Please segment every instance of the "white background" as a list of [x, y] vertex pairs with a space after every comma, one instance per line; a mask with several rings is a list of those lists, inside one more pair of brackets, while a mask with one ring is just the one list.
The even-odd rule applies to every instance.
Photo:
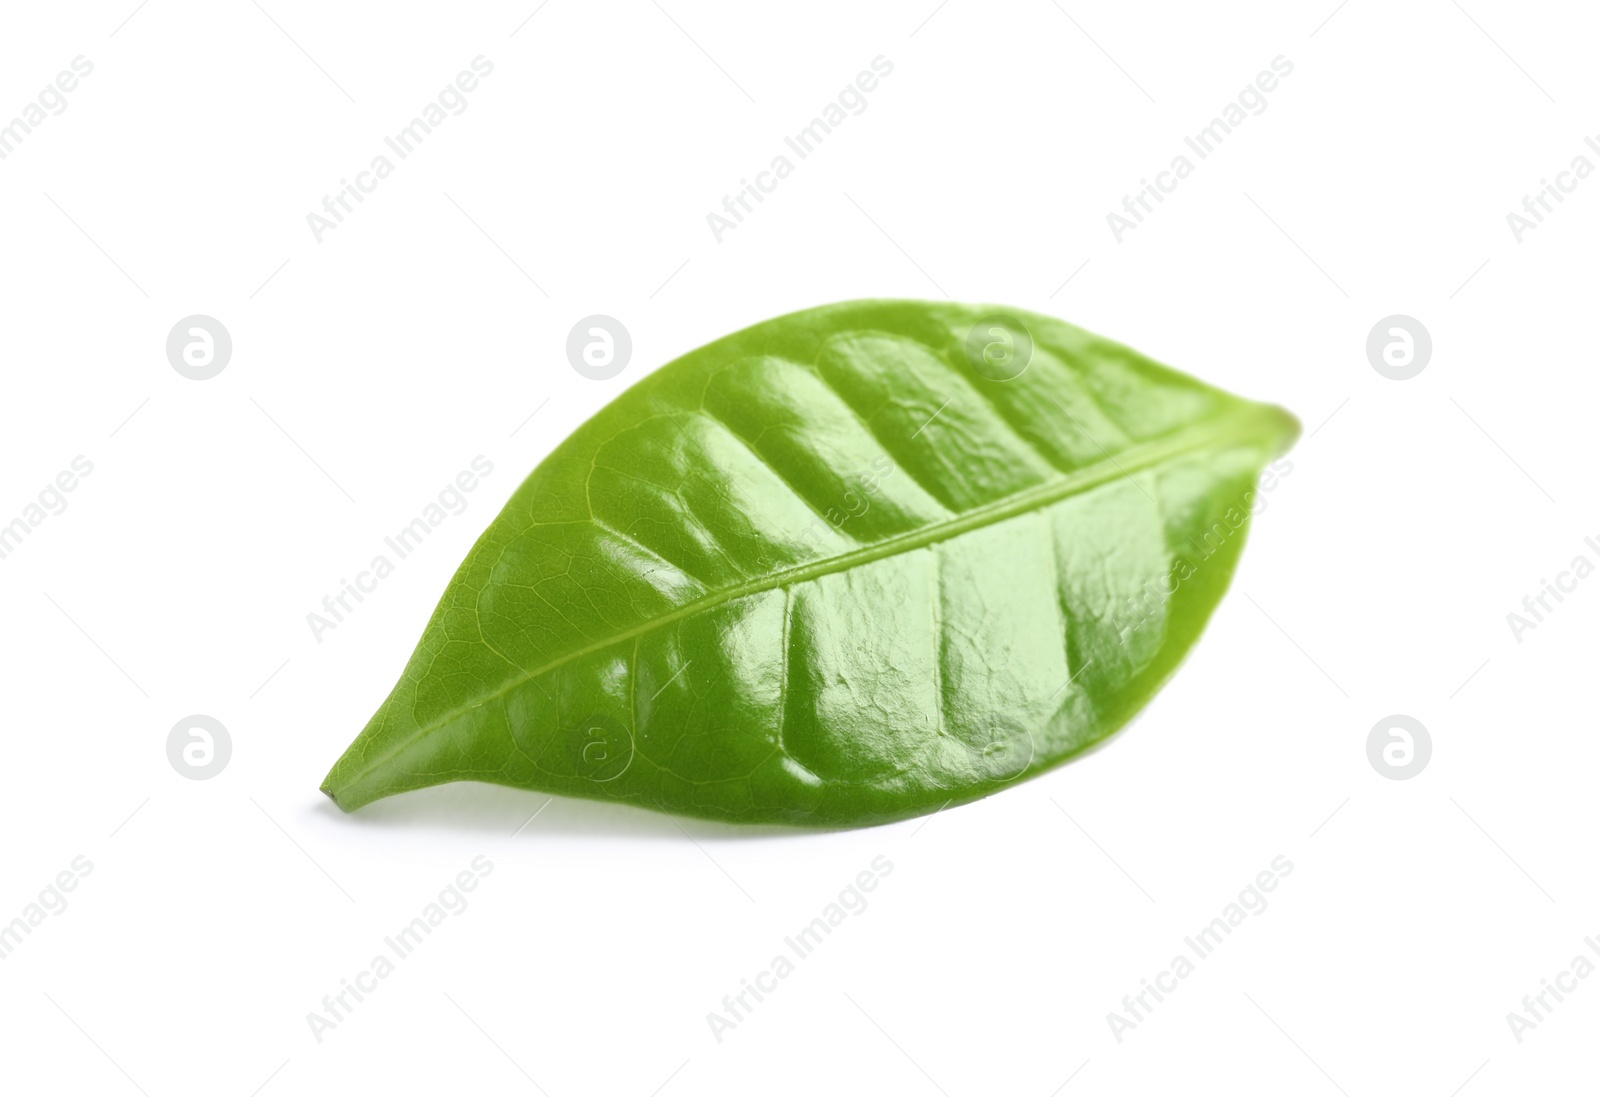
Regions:
[[[1131, 6], [1089, 0], [751, 5], [694, 0], [381, 5], [122, 2], [7, 6], [0, 34], [0, 121], [19, 111], [80, 54], [95, 70], [0, 166], [4, 402], [0, 402], [0, 522], [15, 518], [77, 454], [95, 470], [0, 568], [0, 663], [8, 688], [0, 798], [0, 922], [16, 916], [79, 854], [94, 870], [0, 966], [0, 1085], [17, 1092], [192, 1094], [430, 1092], [587, 1094], [940, 1093], [1522, 1094], [1591, 1085], [1600, 978], [1587, 980], [1519, 1043], [1505, 1018], [1600, 934], [1592, 638], [1600, 580], [1585, 582], [1519, 644], [1505, 618], [1600, 533], [1590, 492], [1598, 181], [1588, 180], [1519, 244], [1505, 216], [1578, 154], [1599, 123], [1592, 12], [1502, 0]], [[1105, 750], [977, 804], [891, 827], [829, 834], [749, 831], [574, 800], [504, 789], [447, 785], [341, 815], [316, 787], [393, 683], [456, 563], [523, 476], [576, 425], [650, 369], [715, 337], [779, 313], [843, 298], [947, 295], [1057, 314], [1233, 391], [1293, 408], [1307, 427], [1209, 631], [1172, 684]], [[306, 617], [479, 453], [495, 471], [439, 531], [319, 644]], [[1136, 230], [1117, 243], [1105, 217], [1281, 54], [1294, 74]], [[720, 1044], [705, 1020], [879, 854], [895, 867], [855, 915]], [[880, 54], [895, 71], [739, 228], [717, 243], [705, 218]], [[1119, 1044], [1105, 1020], [1280, 853], [1295, 869], [1253, 916]], [[455, 915], [319, 1043], [305, 1020], [479, 854], [495, 867]], [[480, 54], [494, 73], [321, 244], [305, 219]], [[567, 330], [589, 313], [616, 315], [633, 334], [633, 364], [612, 382], [580, 378], [563, 354]], [[164, 357], [168, 329], [199, 312], [228, 326], [234, 357], [214, 381], [183, 380]], [[1386, 381], [1366, 361], [1367, 331], [1394, 312], [1426, 324], [1435, 354], [1416, 380]], [[186, 781], [166, 759], [168, 729], [193, 712], [226, 724], [234, 756], [215, 779]], [[1389, 781], [1368, 764], [1368, 730], [1394, 712], [1427, 725], [1434, 756], [1420, 777]]]

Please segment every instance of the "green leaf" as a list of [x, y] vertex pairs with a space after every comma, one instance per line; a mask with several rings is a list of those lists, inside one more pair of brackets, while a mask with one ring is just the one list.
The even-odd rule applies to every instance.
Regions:
[[1194, 642], [1226, 589], [1244, 542], [1259, 474], [1299, 432], [1289, 413], [1223, 393], [1083, 330], [1038, 314], [924, 302], [860, 301], [793, 313], [738, 332], [670, 363], [619, 396], [550, 454], [521, 486], [459, 567], [394, 690], [328, 776], [322, 788], [346, 811], [395, 793], [456, 780], [484, 781], [737, 822], [851, 826], [883, 823], [978, 798], [1064, 762], [1118, 730], [1151, 698]]

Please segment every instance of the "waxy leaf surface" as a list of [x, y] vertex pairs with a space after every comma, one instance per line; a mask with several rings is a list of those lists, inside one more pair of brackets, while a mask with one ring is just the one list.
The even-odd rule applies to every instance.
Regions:
[[847, 826], [888, 822], [984, 796], [1081, 753], [1128, 722], [1172, 673], [1224, 593], [1243, 545], [1259, 473], [1297, 436], [1298, 423], [1280, 409], [1236, 398], [1061, 321], [1030, 313], [924, 302], [862, 301], [813, 309], [758, 324], [677, 359], [628, 389], [552, 452], [521, 486], [462, 563], [393, 691], [322, 785], [346, 811], [394, 793], [450, 781], [476, 780], [731, 821]]

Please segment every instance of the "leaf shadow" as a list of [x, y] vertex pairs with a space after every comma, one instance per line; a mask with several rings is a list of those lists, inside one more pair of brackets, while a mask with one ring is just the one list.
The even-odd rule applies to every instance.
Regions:
[[462, 781], [400, 793], [346, 814], [327, 797], [321, 797], [313, 812], [326, 820], [376, 829], [403, 830], [427, 829], [479, 834], [499, 834], [530, 840], [553, 836], [604, 839], [657, 839], [713, 843], [806, 837], [835, 833], [833, 829], [728, 823], [695, 817], [681, 817], [624, 803], [574, 798], [480, 782]]

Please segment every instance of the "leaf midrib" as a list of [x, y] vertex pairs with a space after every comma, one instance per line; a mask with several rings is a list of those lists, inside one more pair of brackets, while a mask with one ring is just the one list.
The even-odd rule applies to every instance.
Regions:
[[965, 533], [1029, 513], [1176, 458], [1203, 451], [1215, 443], [1240, 443], [1265, 440], [1286, 432], [1286, 413], [1271, 405], [1249, 404], [1125, 450], [1119, 459], [1108, 454], [1106, 459], [949, 519], [854, 550], [714, 591], [668, 612], [564, 654], [420, 728], [342, 783], [343, 788], [351, 787], [420, 740], [469, 711], [476, 709], [570, 662], [668, 624], [753, 594], [784, 588], [957, 537]]

